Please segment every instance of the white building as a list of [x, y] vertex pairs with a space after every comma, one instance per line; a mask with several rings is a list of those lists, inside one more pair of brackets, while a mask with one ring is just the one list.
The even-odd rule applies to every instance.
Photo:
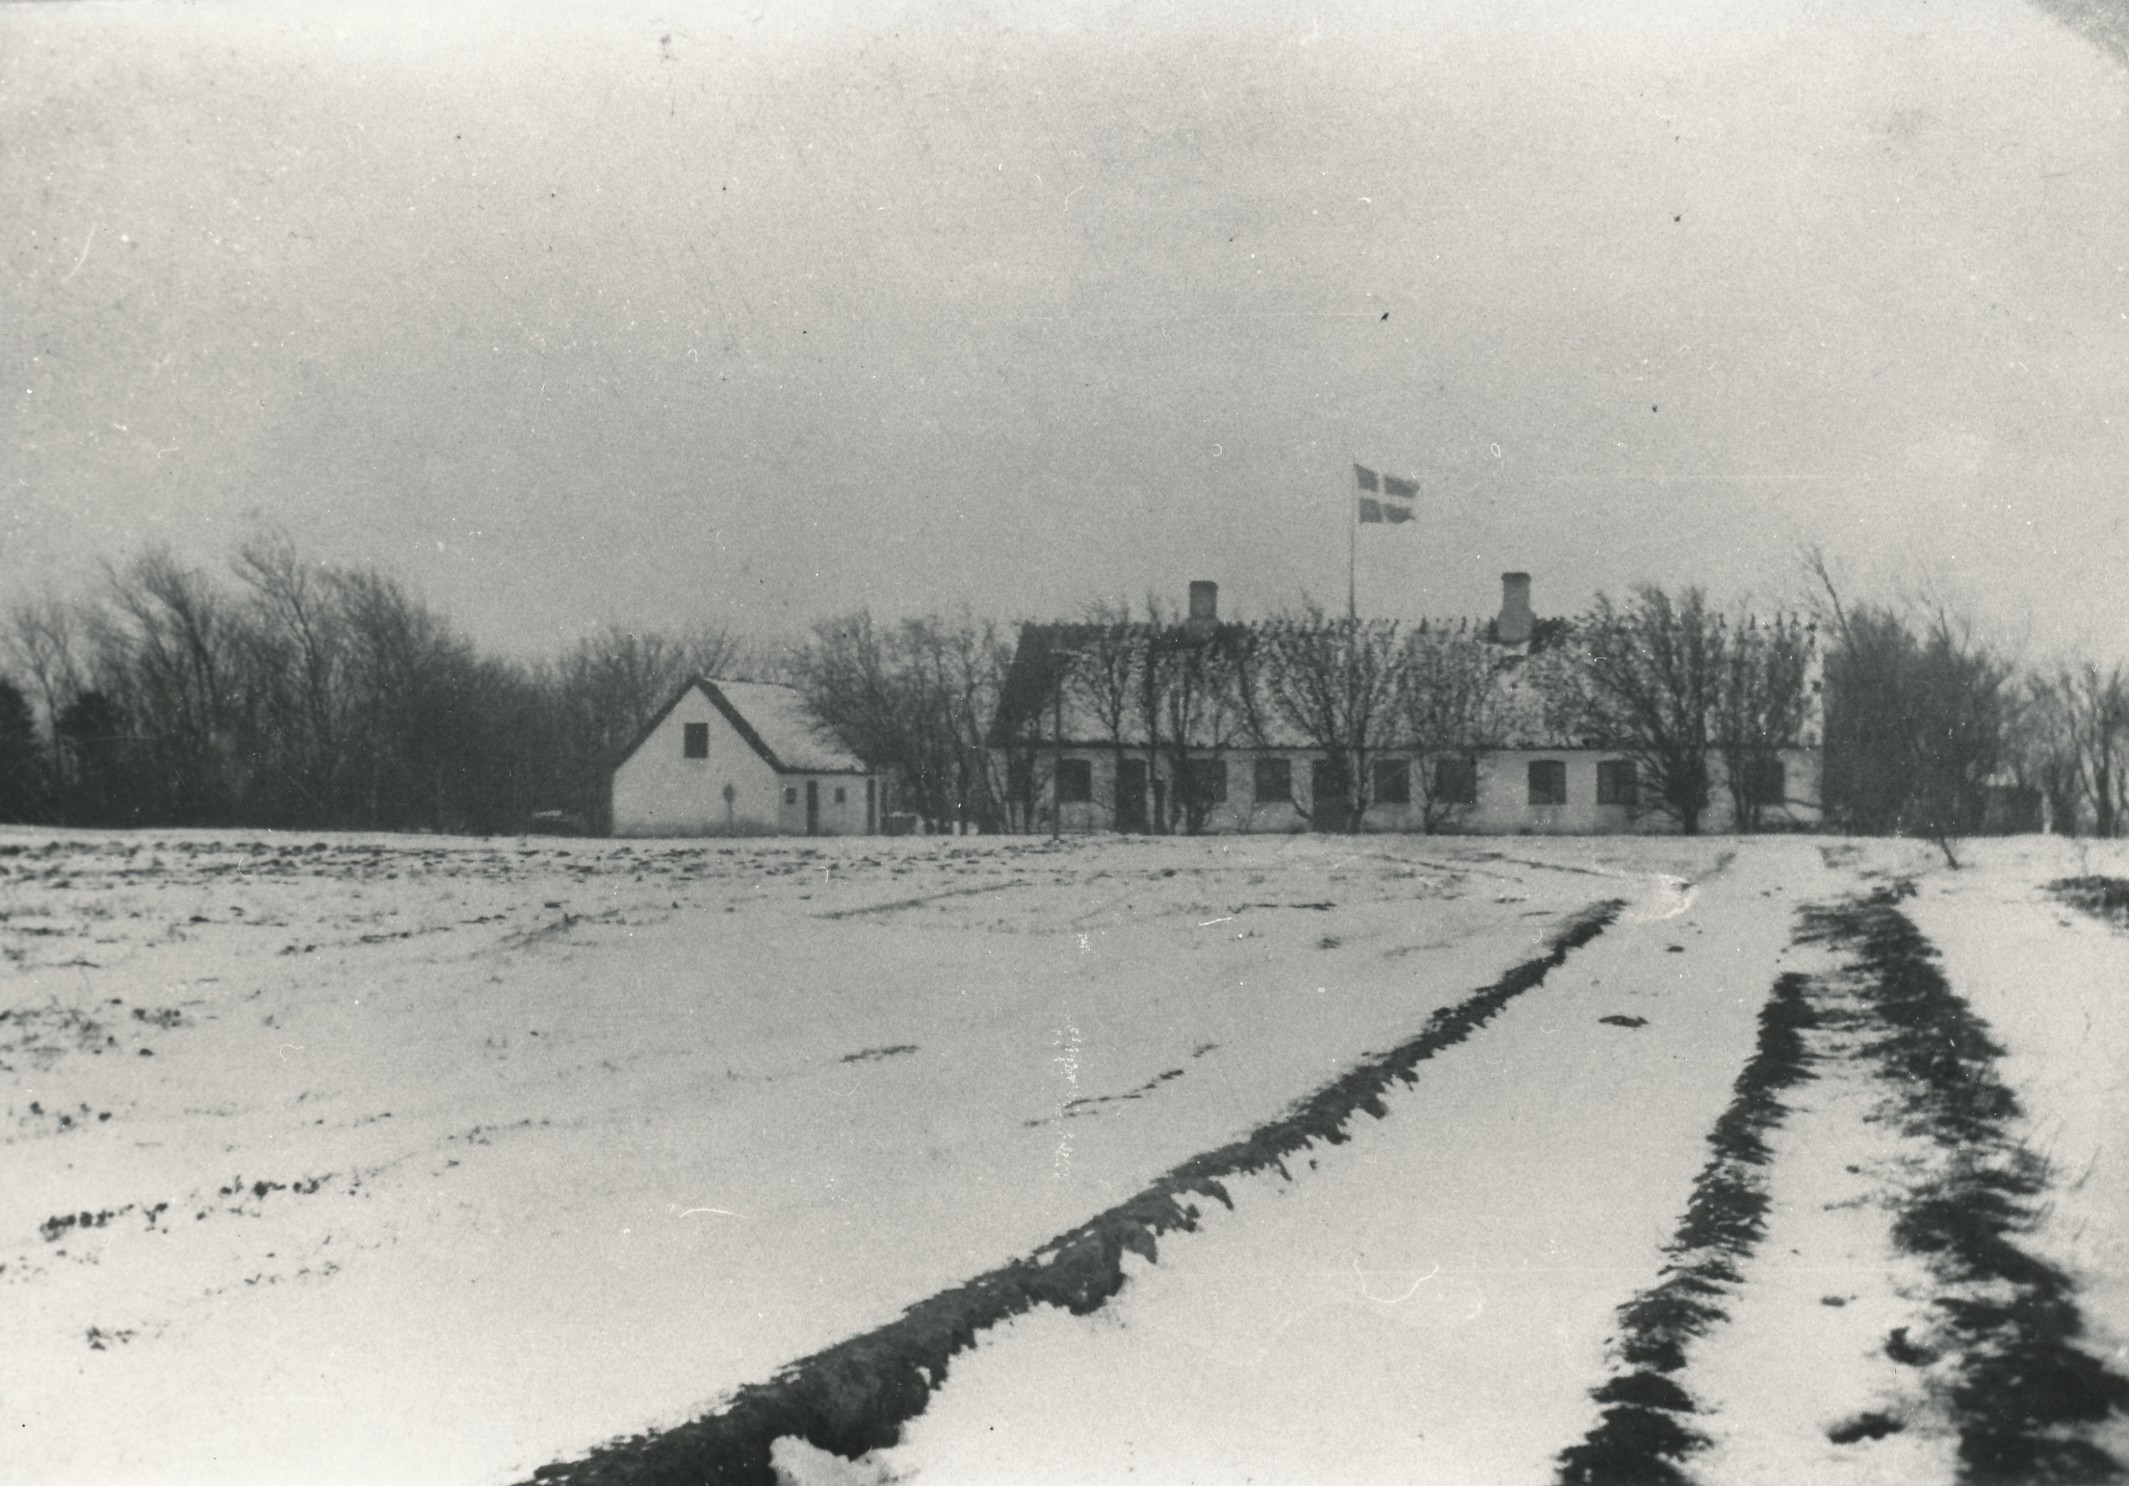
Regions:
[[[1561, 704], [1583, 692], [1581, 654], [1567, 626], [1532, 614], [1529, 574], [1507, 573], [1500, 614], [1491, 620], [1439, 629], [1473, 637], [1490, 656], [1485, 702], [1474, 709], [1484, 734], [1451, 749], [1390, 733], [1362, 759], [1364, 791], [1353, 790], [1348, 760], [1315, 745], [1269, 709], [1238, 706], [1230, 681], [1213, 683], [1189, 708], [1179, 737], [1174, 707], [1162, 707], [1165, 741], [1150, 745], [1136, 698], [1104, 717], [1100, 701], [1064, 679], [1102, 643], [1095, 625], [1024, 625], [989, 741], [1020, 758], [1018, 817], [1021, 829], [1238, 832], [1429, 831], [1489, 834], [1650, 833], [1679, 830], [1630, 749], [1589, 735], [1587, 708]], [[1821, 739], [1819, 662], [1813, 646], [1804, 718], [1791, 736], [1755, 760], [1748, 805], [1760, 829], [1804, 829], [1820, 823]], [[1709, 747], [1707, 803], [1698, 828], [1719, 833], [1739, 826], [1720, 747]], [[1209, 645], [1246, 628], [1218, 620], [1215, 584], [1191, 584], [1189, 619], [1181, 629]], [[1346, 803], [1358, 792], [1366, 801], [1357, 822]], [[1133, 661], [1131, 687], [1143, 685], [1144, 667]]]
[[788, 686], [697, 677], [690, 679], [643, 731], [614, 770], [610, 789], [614, 836], [776, 835], [849, 835], [875, 832], [880, 804], [878, 776], [818, 729], [797, 692]]

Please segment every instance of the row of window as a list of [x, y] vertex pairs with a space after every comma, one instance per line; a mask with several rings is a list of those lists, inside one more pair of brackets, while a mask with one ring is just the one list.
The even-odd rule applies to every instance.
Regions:
[[[1474, 804], [1477, 798], [1476, 760], [1460, 756], [1436, 760], [1432, 801], [1443, 804]], [[1185, 796], [1206, 805], [1227, 801], [1227, 761], [1216, 759], [1185, 760], [1180, 777]], [[1596, 765], [1596, 804], [1631, 807], [1638, 803], [1638, 774], [1632, 760], [1603, 760]], [[1559, 760], [1533, 760], [1527, 766], [1527, 802], [1532, 805], [1563, 805], [1569, 802], [1566, 762]], [[1253, 798], [1260, 803], [1292, 799], [1292, 759], [1263, 756], [1253, 761]], [[1411, 763], [1405, 759], [1374, 760], [1373, 799], [1381, 804], [1404, 805], [1411, 803]], [[1058, 766], [1058, 799], [1067, 804], [1093, 801], [1092, 760], [1067, 757]], [[1785, 797], [1785, 772], [1781, 759], [1758, 761], [1748, 778], [1748, 794], [1758, 805], [1780, 804]], [[1338, 767], [1322, 759], [1314, 762], [1312, 780], [1316, 794], [1327, 796], [1343, 793]]]
[[[709, 727], [707, 723], [683, 723], [683, 757], [690, 759], [706, 759], [708, 755]], [[795, 805], [799, 802], [800, 794], [798, 786], [786, 786], [784, 793], [784, 804]], [[834, 786], [832, 800], [839, 805], [847, 803], [847, 786]], [[1085, 761], [1077, 761], [1084, 767]], [[1079, 798], [1091, 798], [1090, 794]]]

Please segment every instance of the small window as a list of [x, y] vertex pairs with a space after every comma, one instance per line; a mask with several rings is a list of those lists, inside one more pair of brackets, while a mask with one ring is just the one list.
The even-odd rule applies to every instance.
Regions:
[[691, 759], [706, 759], [708, 755], [709, 731], [707, 722], [695, 723], [685, 723], [683, 727], [683, 757]]
[[1057, 767], [1057, 797], [1060, 803], [1087, 803], [1092, 801], [1092, 778], [1091, 761], [1083, 758], [1066, 758], [1059, 761]]
[[1560, 805], [1567, 803], [1566, 768], [1563, 760], [1538, 760], [1528, 764], [1528, 802], [1532, 805]]
[[1609, 760], [1599, 762], [1597, 768], [1597, 804], [1633, 807], [1637, 803], [1638, 785], [1636, 766], [1633, 760]]
[[1182, 761], [1180, 781], [1185, 798], [1202, 806], [1224, 802], [1227, 797], [1227, 766], [1224, 760], [1187, 759]]
[[798, 801], [798, 790], [794, 785], [785, 789], [784, 796], [784, 803], [788, 805], [796, 805]]
[[847, 798], [846, 791], [846, 787], [839, 786], [834, 789], [834, 802], [837, 804], [845, 804]]
[[1777, 757], [1748, 760], [1745, 777], [1747, 799], [1751, 804], [1759, 806], [1776, 806], [1786, 802], [1785, 763]]
[[1292, 794], [1292, 779], [1291, 760], [1283, 758], [1259, 758], [1254, 761], [1253, 776], [1253, 798], [1260, 803], [1290, 802]]
[[1410, 763], [1404, 759], [1377, 759], [1374, 765], [1374, 794], [1377, 801], [1384, 804], [1405, 805], [1410, 803]]
[[1475, 762], [1471, 758], [1452, 757], [1438, 760], [1435, 765], [1433, 800], [1439, 804], [1474, 804], [1477, 797], [1477, 778]]

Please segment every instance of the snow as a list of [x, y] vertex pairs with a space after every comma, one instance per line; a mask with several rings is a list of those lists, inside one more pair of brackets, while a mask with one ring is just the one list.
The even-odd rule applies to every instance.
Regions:
[[[2129, 856], [2036, 842], [1972, 843], [1965, 872], [1938, 872], [1913, 844], [1596, 838], [857, 839], [712, 844], [185, 833], [91, 835], [0, 829], [0, 1315], [0, 1423], [10, 1473], [38, 1482], [509, 1481], [613, 1437], [696, 1417], [733, 1389], [1037, 1247], [1196, 1154], [1240, 1137], [1536, 953], [1565, 920], [1603, 898], [1632, 903], [1621, 919], [1351, 1128], [1353, 1140], [1232, 1186], [1233, 1212], [1212, 1204], [1092, 1316], [1040, 1309], [978, 1337], [898, 1444], [857, 1466], [781, 1440], [777, 1463], [792, 1480], [1333, 1479], [1539, 1481], [1593, 1422], [1621, 1302], [1651, 1285], [1776, 975], [1820, 961], [1791, 943], [1793, 907], [1915, 872], [1922, 892], [1905, 906], [2010, 1050], [2002, 1068], [2061, 1177], [2036, 1247], [2078, 1279], [2093, 1348], [2129, 1345], [2128, 936], [2044, 897], [2040, 883], [2085, 869], [2129, 876]], [[1880, 1481], [1942, 1479], [1945, 1441], [1922, 1430], [1831, 1451], [1824, 1428], [1913, 1386], [1869, 1346], [1922, 1300], [1918, 1276], [1886, 1247], [1863, 1090], [1810, 1084], [1775, 1142], [1770, 1229], [1726, 1324], [1695, 1345], [1687, 1378], [1716, 1443], [1692, 1468], [1705, 1480], [1778, 1480], [1784, 1450]]]
[[[1480, 843], [879, 841], [705, 847], [218, 835], [60, 838], [15, 832], [5, 892], [10, 959], [4, 1108], [11, 1180], [0, 1196], [0, 1300], [10, 1315], [0, 1406], [13, 1460], [44, 1481], [279, 1479], [297, 1458], [306, 1480], [501, 1479], [618, 1433], [690, 1417], [721, 1393], [1034, 1246], [1195, 1152], [1251, 1128], [1349, 1062], [1525, 956], [1560, 919], [1614, 887], [1611, 877], [1496, 863]], [[82, 1212], [115, 1216], [47, 1241], [40, 1225]], [[101, 1428], [112, 1398], [126, 1399], [127, 1429]]]
[[[1897, 1329], [1920, 1338], [1931, 1322], [1929, 1277], [1922, 1261], [1894, 1249], [1884, 1194], [1916, 1156], [1897, 1128], [1879, 1115], [1885, 1094], [1862, 1065], [1827, 1054], [1837, 1034], [1815, 1041], [1822, 1051], [1807, 1082], [1783, 1095], [1790, 1113], [1770, 1138], [1770, 1209], [1763, 1239], [1742, 1269], [1742, 1283], [1722, 1303], [1728, 1318], [1693, 1348], [1689, 1379], [1711, 1449], [1693, 1461], [1696, 1476], [1737, 1486], [1781, 1486], [1799, 1479], [1830, 1483], [1948, 1482], [1955, 1478], [1957, 1438], [1928, 1405], [1929, 1376], [1888, 1357], [1885, 1343]], [[1901, 1430], [1878, 1438], [1833, 1443], [1828, 1432], [1873, 1411], [1901, 1421]], [[1838, 969], [1834, 955], [1801, 947], [1789, 968], [1818, 976]]]
[[[2001, 1075], [2024, 1105], [2023, 1142], [2048, 1159], [2054, 1178], [2041, 1224], [2022, 1244], [2067, 1273], [2078, 1286], [2086, 1331], [2079, 1344], [2129, 1374], [2129, 933], [2065, 905], [2044, 890], [2050, 881], [2095, 873], [2129, 880], [2129, 845], [2040, 838], [1967, 843], [1960, 853], [1967, 870], [1923, 874], [1908, 914], [1941, 953], [1944, 971], [2005, 1046]], [[2119, 1459], [2129, 1460], [2129, 1420], [2117, 1417], [2096, 1436]]]
[[[1641, 884], [1639, 909], [1513, 1004], [1466, 1047], [1423, 1065], [1417, 1086], [1392, 1095], [1386, 1120], [1361, 1122], [1348, 1145], [1324, 1148], [1294, 1182], [1270, 1174], [1232, 1187], [1236, 1211], [1212, 1213], [1202, 1234], [1171, 1240], [1112, 1305], [1088, 1319], [1034, 1312], [984, 1337], [880, 1464], [892, 1475], [939, 1486], [962, 1482], [1345, 1480], [1547, 1481], [1553, 1458], [1596, 1421], [1588, 1390], [1600, 1377], [1617, 1306], [1656, 1278], [1661, 1245], [1705, 1155], [1702, 1142], [1755, 1038], [1758, 1009], [1785, 958], [1790, 903], [1824, 886], [1815, 851], [1786, 843], [1755, 852], [1690, 884], [1655, 873]], [[1601, 1024], [1605, 1015], [1642, 1017], [1638, 1028]]]

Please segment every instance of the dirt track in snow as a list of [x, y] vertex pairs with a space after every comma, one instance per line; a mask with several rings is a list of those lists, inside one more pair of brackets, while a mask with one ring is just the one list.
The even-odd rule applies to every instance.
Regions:
[[[1805, 1078], [1778, 1088], [1750, 1075], [1783, 986], [1830, 985], [1837, 955], [1797, 938], [1797, 911], [1919, 878], [1911, 912], [1948, 940], [1952, 995], [1966, 976], [2007, 1035], [2002, 1128], [1914, 1138], [2011, 1172], [2023, 1143], [2111, 1138], [2109, 1095], [2060, 1071], [2129, 1041], [2121, 1026], [2067, 1040], [2062, 1009], [2025, 1019], [2018, 978], [1953, 927], [1994, 915], [2068, 956], [2088, 1022], [2125, 936], [2041, 893], [2054, 867], [2017, 857], [1951, 880], [1896, 844], [1371, 841], [653, 845], [32, 836], [0, 834], [0, 1075], [15, 1188], [0, 1201], [0, 1300], [23, 1343], [0, 1369], [0, 1412], [41, 1480], [289, 1479], [502, 1479], [563, 1458], [581, 1479], [638, 1479], [658, 1452], [687, 1479], [775, 1479], [768, 1460], [845, 1479], [1326, 1478], [1548, 1480], [1624, 1405], [1670, 1422], [1624, 1459], [1709, 1480], [1776, 1480], [1804, 1447], [1827, 1480], [1977, 1479], [1986, 1439], [2027, 1439], [2066, 1478], [2118, 1454], [2121, 1218], [2079, 1203], [2113, 1177], [2097, 1155], [2076, 1187], [2049, 1161], [1964, 1257], [1916, 1251], [1917, 1162], [1869, 1043], [1821, 993]], [[2103, 1408], [2002, 1429], [1960, 1399], [2053, 1306], [2053, 1340], [2088, 1360]], [[1694, 1263], [1692, 1216], [1715, 1178], [1759, 1201], [1661, 1375], [1677, 1394], [1630, 1382], [1637, 1321]], [[2033, 1258], [2008, 1332], [1957, 1326], [2006, 1249]], [[241, 1429], [207, 1416], [184, 1380], [210, 1375], [247, 1404]], [[1596, 925], [1609, 897], [1632, 905], [1581, 949], [1546, 950], [1565, 924]], [[138, 1426], [114, 1441], [88, 1423], [116, 1395]], [[802, 1436], [868, 1459], [852, 1468], [795, 1443]], [[1820, 1284], [1809, 1253], [1852, 1276]], [[585, 1450], [652, 1424], [634, 1447]]]

